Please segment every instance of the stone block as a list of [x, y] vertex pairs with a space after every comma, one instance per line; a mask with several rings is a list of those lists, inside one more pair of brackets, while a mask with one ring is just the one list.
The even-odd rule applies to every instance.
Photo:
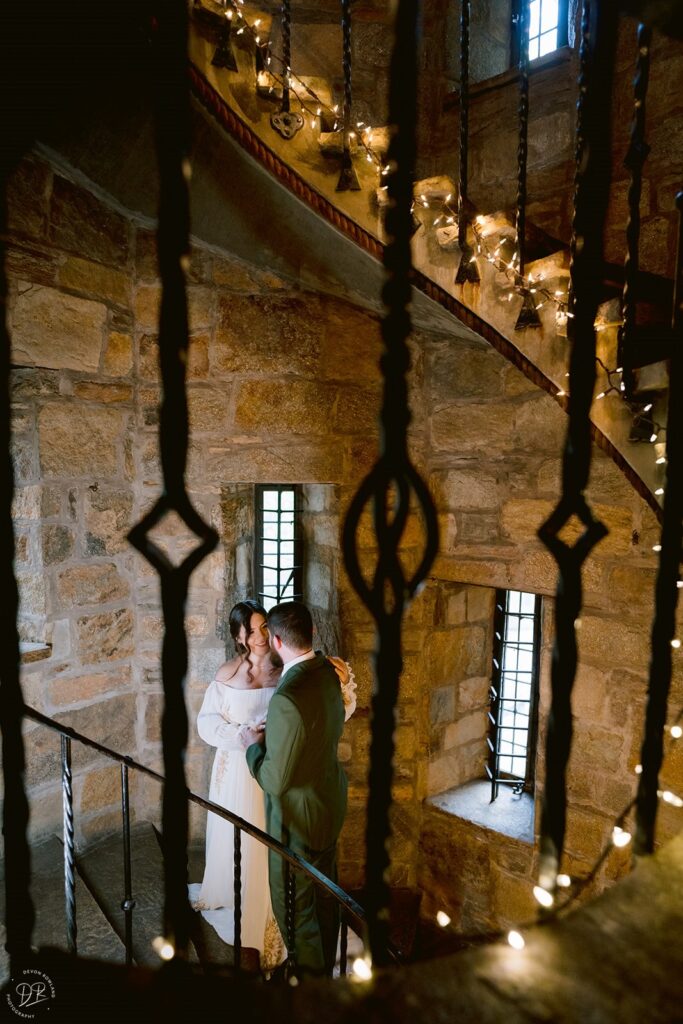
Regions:
[[138, 365], [138, 375], [141, 380], [157, 381], [160, 377], [159, 370], [159, 359], [158, 338], [156, 334], [150, 334], [146, 333], [141, 336], [138, 343], [139, 354]]
[[128, 608], [120, 608], [115, 610], [93, 615], [79, 617], [75, 623], [77, 650], [82, 664], [90, 664], [121, 659], [131, 656], [134, 651], [134, 627], [132, 611]]
[[153, 285], [139, 285], [135, 292], [133, 303], [133, 311], [137, 329], [157, 330], [161, 300], [161, 287], [157, 284]]
[[613, 668], [622, 668], [632, 672], [645, 672], [649, 659], [649, 634], [646, 627], [640, 627], [617, 620], [600, 617], [584, 613], [581, 617], [581, 626], [578, 638], [579, 657], [599, 666], [609, 665]]
[[503, 393], [503, 374], [506, 364], [502, 356], [489, 346], [468, 346], [462, 343], [455, 345], [449, 340], [435, 344], [430, 352], [431, 389], [432, 399], [435, 405], [452, 404], [454, 399], [471, 398], [491, 399]]
[[70, 558], [74, 547], [74, 532], [67, 527], [57, 524], [43, 525], [41, 532], [42, 558], [45, 567], [65, 561]]
[[463, 679], [486, 674], [489, 670], [490, 650], [490, 638], [482, 627], [473, 625], [455, 627], [447, 631], [434, 632], [428, 641], [428, 660], [431, 678], [436, 686], [445, 683], [458, 686]]
[[230, 390], [226, 388], [210, 388], [198, 385], [191, 385], [188, 389], [188, 405], [191, 431], [196, 432], [216, 432], [221, 438], [225, 436], [230, 396]]
[[24, 157], [8, 177], [7, 186], [7, 225], [10, 235], [22, 235], [34, 238], [44, 237], [47, 221], [47, 204], [51, 175], [51, 169], [43, 162]]
[[120, 270], [74, 256], [66, 257], [59, 270], [59, 283], [63, 287], [86, 293], [121, 306], [128, 305], [131, 286], [129, 276]]
[[481, 741], [483, 752], [486, 735], [488, 730], [486, 712], [482, 710], [475, 713], [469, 714], [446, 726], [443, 743], [444, 750], [450, 750], [454, 748], [460, 748], [470, 743]]
[[455, 688], [451, 686], [442, 686], [432, 690], [430, 697], [430, 722], [432, 726], [442, 725], [452, 721], [455, 714]]
[[482, 676], [463, 680], [456, 688], [457, 698], [457, 710], [459, 714], [478, 708], [483, 708], [488, 706], [489, 696], [490, 678], [486, 676]]
[[133, 397], [133, 387], [128, 384], [120, 384], [104, 383], [97, 381], [76, 381], [73, 386], [74, 397], [78, 399], [106, 404], [130, 403]]
[[375, 430], [380, 407], [381, 396], [379, 390], [357, 387], [347, 385], [339, 391], [332, 412], [332, 429], [339, 434], [357, 434], [362, 431], [370, 432]]
[[122, 215], [107, 207], [90, 192], [57, 175], [54, 177], [50, 209], [49, 239], [59, 247], [96, 261], [119, 267], [126, 265], [129, 249], [129, 236], [130, 222]]
[[294, 380], [288, 382], [271, 381], [265, 389], [262, 381], [243, 381], [239, 386], [235, 415], [235, 427], [246, 432], [281, 433], [299, 433], [308, 437], [326, 435], [331, 431], [331, 414], [337, 394], [336, 389], [318, 382]]
[[120, 767], [115, 764], [109, 764], [100, 768], [93, 768], [83, 777], [76, 780], [74, 788], [80, 791], [80, 809], [81, 813], [100, 811], [113, 805], [120, 807], [121, 795], [121, 774]]
[[209, 375], [209, 350], [210, 338], [209, 334], [192, 334], [189, 340], [187, 372], [189, 381], [198, 380], [205, 380]]
[[521, 878], [499, 869], [494, 865], [492, 869], [492, 913], [502, 927], [523, 924], [533, 919], [537, 911], [537, 906], [533, 894], [533, 884], [531, 879], [525, 877]]
[[190, 285], [187, 290], [189, 331], [193, 333], [212, 326], [215, 320], [214, 305], [214, 290], [209, 288], [195, 285]]
[[133, 497], [131, 492], [123, 489], [102, 487], [95, 483], [85, 490], [84, 507], [85, 543], [85, 555], [113, 555], [125, 550], [129, 546], [125, 536], [132, 523], [132, 513]]
[[19, 615], [40, 617], [46, 615], [46, 584], [45, 577], [33, 570], [16, 572], [16, 578], [19, 594]]
[[108, 337], [105, 348], [103, 362], [103, 373], [109, 376], [124, 377], [129, 374], [133, 366], [132, 339], [130, 335], [122, 332], [112, 331]]
[[130, 688], [132, 679], [131, 668], [127, 665], [115, 667], [111, 670], [68, 677], [60, 676], [50, 679], [48, 689], [49, 699], [54, 709], [70, 705], [93, 700], [104, 695], [113, 696], [119, 692]]
[[145, 695], [145, 743], [152, 744], [161, 742], [161, 716], [163, 711], [164, 701], [164, 697], [162, 693], [150, 693]]
[[74, 404], [67, 401], [58, 401], [45, 406], [41, 409], [38, 419], [40, 462], [43, 473], [49, 476], [71, 477], [76, 476], [112, 476], [117, 473], [123, 428], [123, 420], [120, 412], [113, 409], [81, 406], [78, 411], [78, 429], [74, 429]]
[[474, 509], [496, 509], [501, 499], [502, 488], [497, 475], [475, 467], [470, 468], [448, 470], [445, 474], [434, 475], [431, 482], [432, 490], [440, 507], [451, 510]]
[[90, 564], [70, 567], [59, 574], [57, 578], [57, 596], [66, 607], [108, 603], [129, 596], [129, 584], [120, 574], [118, 568], [114, 563]]
[[228, 288], [232, 291], [250, 294], [267, 294], [273, 291], [291, 288], [290, 284], [274, 274], [259, 269], [234, 258], [214, 257], [213, 262], [213, 280], [216, 285]]
[[102, 303], [63, 293], [53, 288], [19, 282], [20, 288], [12, 309], [12, 359], [14, 363], [51, 368], [89, 371], [98, 370], [108, 309]]
[[[250, 373], [259, 375], [286, 374], [314, 375], [318, 370], [324, 325], [313, 299], [306, 301], [284, 297], [272, 300], [231, 295], [219, 297], [217, 321], [214, 344], [210, 356], [213, 373], [224, 374], [244, 373], [247, 364]], [[244, 338], [253, 338], [256, 345], [257, 359], [251, 358], [244, 348]]]
[[327, 379], [370, 384], [374, 381], [379, 382], [379, 360], [382, 350], [382, 343], [378, 318], [374, 315], [333, 299], [325, 299], [323, 303], [325, 326], [320, 363], [321, 375]]

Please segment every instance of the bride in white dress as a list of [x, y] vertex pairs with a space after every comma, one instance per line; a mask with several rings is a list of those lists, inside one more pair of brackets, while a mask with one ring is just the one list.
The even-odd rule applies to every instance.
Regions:
[[[234, 659], [222, 665], [207, 689], [197, 720], [198, 735], [216, 749], [208, 798], [265, 831], [265, 802], [263, 792], [250, 774], [241, 737], [242, 727], [264, 729], [268, 705], [279, 679], [281, 667], [272, 661], [265, 609], [254, 601], [243, 601], [234, 606], [229, 617], [230, 631], [238, 653]], [[272, 911], [268, 881], [268, 848], [243, 832], [241, 838], [241, 947], [258, 950], [261, 970], [270, 972], [285, 959], [286, 950]], [[204, 881], [188, 885], [190, 902], [228, 945], [234, 945], [234, 825], [209, 811], [207, 818]], [[347, 719], [355, 708], [355, 682], [349, 666], [339, 658], [330, 659], [340, 678]]]

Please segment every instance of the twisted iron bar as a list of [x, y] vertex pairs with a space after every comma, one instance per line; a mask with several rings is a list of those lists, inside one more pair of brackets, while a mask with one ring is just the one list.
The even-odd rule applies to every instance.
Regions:
[[[371, 736], [366, 838], [366, 902], [370, 951], [375, 963], [387, 961], [389, 893], [385, 874], [390, 862], [387, 849], [393, 768], [395, 711], [402, 665], [401, 638], [404, 607], [425, 579], [438, 549], [438, 525], [435, 509], [427, 487], [410, 460], [407, 447], [407, 431], [410, 419], [406, 376], [411, 365], [407, 339], [412, 328], [408, 308], [411, 296], [411, 212], [415, 150], [417, 78], [417, 0], [399, 0], [390, 70], [389, 103], [390, 141], [387, 182], [390, 200], [386, 219], [388, 242], [384, 252], [386, 278], [382, 295], [386, 310], [381, 329], [385, 350], [379, 362], [384, 379], [380, 424], [380, 452], [378, 460], [353, 497], [343, 527], [344, 560], [351, 583], [376, 621], [375, 681], [371, 707]], [[409, 512], [411, 491], [423, 515], [426, 532], [425, 550], [416, 571], [407, 579], [400, 558], [400, 543]], [[357, 538], [361, 514], [371, 502], [379, 552], [371, 586], [366, 581], [360, 567]]]
[[290, 109], [290, 87], [291, 65], [291, 0], [282, 0], [281, 10], [282, 22], [282, 30], [283, 64], [284, 68], [283, 79], [283, 93], [281, 110], [287, 113]]
[[31, 857], [27, 834], [29, 813], [25, 784], [25, 750], [22, 732], [23, 702], [20, 679], [20, 652], [17, 626], [18, 592], [14, 568], [15, 546], [12, 519], [12, 505], [14, 493], [14, 476], [11, 453], [10, 378], [11, 344], [6, 314], [8, 285], [5, 258], [7, 230], [7, 181], [12, 165], [8, 146], [0, 155], [0, 369], [2, 396], [0, 407], [0, 559], [0, 582], [3, 598], [0, 604], [0, 726], [2, 734], [2, 763], [4, 786], [2, 825], [4, 843], [7, 950], [12, 974], [30, 955], [35, 913], [30, 892]]
[[132, 916], [136, 903], [132, 895], [131, 846], [129, 789], [128, 768], [127, 764], [121, 764], [121, 791], [123, 838], [124, 897], [121, 904], [124, 915], [126, 965], [130, 966], [133, 960], [132, 939]]
[[[594, 518], [584, 496], [590, 473], [591, 451], [590, 411], [596, 374], [594, 321], [600, 297], [602, 258], [602, 230], [606, 211], [610, 177], [610, 101], [618, 12], [613, 4], [584, 0], [580, 62], [581, 67], [577, 119], [575, 203], [572, 231], [570, 271], [574, 311], [570, 365], [569, 420], [562, 465], [562, 495], [556, 508], [537, 533], [557, 560], [559, 571], [555, 615], [555, 639], [552, 657], [552, 697], [546, 739], [546, 782], [542, 805], [539, 871], [539, 885], [554, 892], [566, 827], [566, 772], [572, 741], [571, 695], [577, 667], [576, 623], [582, 610], [582, 564], [596, 543], [608, 533], [605, 526]], [[573, 515], [586, 527], [582, 535], [571, 549], [557, 535]]]
[[342, 60], [344, 83], [343, 125], [343, 142], [342, 169], [335, 191], [360, 190], [360, 184], [352, 162], [350, 147], [350, 140], [352, 129], [352, 86], [351, 23], [350, 0], [341, 0], [342, 48]]
[[66, 917], [67, 947], [70, 953], [77, 954], [77, 928], [75, 886], [75, 858], [74, 835], [73, 782], [71, 762], [71, 738], [61, 735], [61, 763], [63, 810], [64, 872], [64, 882]]
[[676, 198], [679, 220], [672, 323], [674, 340], [671, 351], [669, 383], [669, 398], [666, 441], [666, 486], [664, 498], [660, 557], [655, 593], [655, 615], [652, 628], [648, 694], [641, 758], [642, 769], [636, 799], [636, 828], [634, 842], [634, 854], [653, 853], [658, 802], [658, 779], [663, 757], [663, 744], [672, 669], [672, 641], [675, 636], [679, 577], [683, 547], [683, 404], [680, 399], [683, 387], [683, 192], [679, 192]]
[[[524, 0], [519, 7], [518, 23], [519, 35], [519, 65], [518, 143], [517, 160], [518, 168], [515, 222], [518, 266], [517, 271], [521, 278], [525, 277], [526, 254], [526, 219], [528, 140], [529, 104], [529, 4]], [[541, 323], [532, 294], [526, 287], [522, 292], [522, 306], [515, 327], [516, 331], [529, 327], [540, 327]]]
[[457, 208], [458, 242], [461, 253], [460, 263], [455, 278], [455, 283], [478, 282], [480, 277], [472, 245], [468, 245], [467, 234], [469, 219], [466, 209], [468, 190], [468, 147], [469, 125], [469, 82], [470, 16], [471, 0], [461, 0], [460, 29], [460, 143], [458, 204]]
[[628, 219], [626, 227], [627, 252], [624, 267], [624, 284], [622, 298], [622, 323], [618, 331], [617, 364], [623, 368], [622, 380], [625, 386], [625, 397], [630, 400], [633, 396], [635, 380], [628, 349], [629, 343], [633, 343], [636, 327], [637, 282], [639, 269], [640, 211], [643, 168], [650, 148], [645, 140], [646, 102], [649, 78], [652, 31], [648, 26], [639, 23], [637, 31], [638, 52], [634, 82], [634, 108], [629, 147], [624, 163], [630, 172], [628, 195]]
[[[201, 518], [192, 506], [184, 486], [189, 434], [187, 399], [185, 387], [188, 346], [188, 322], [185, 271], [189, 264], [189, 204], [188, 187], [189, 95], [187, 77], [187, 10], [184, 0], [157, 0], [154, 23], [153, 50], [156, 91], [156, 135], [160, 182], [158, 249], [162, 293], [159, 329], [159, 351], [162, 386], [159, 435], [164, 491], [150, 512], [129, 532], [129, 540], [159, 572], [164, 626], [162, 665], [164, 704], [161, 727], [165, 775], [162, 816], [165, 886], [164, 930], [178, 956], [185, 958], [189, 939], [190, 910], [187, 895], [187, 855], [188, 816], [184, 762], [188, 728], [184, 691], [188, 657], [184, 617], [190, 573], [217, 544], [217, 534]], [[148, 532], [172, 509], [202, 541], [177, 568], [153, 542]]]
[[242, 869], [241, 832], [239, 827], [235, 824], [234, 829], [234, 938], [233, 947], [235, 968], [239, 969], [241, 965], [241, 927], [242, 905]]

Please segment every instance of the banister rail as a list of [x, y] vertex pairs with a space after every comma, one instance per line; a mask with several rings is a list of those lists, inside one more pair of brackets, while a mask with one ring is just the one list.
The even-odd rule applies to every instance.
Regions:
[[[359, 935], [363, 935], [366, 925], [366, 916], [362, 907], [338, 885], [294, 851], [251, 823], [223, 807], [187, 789], [185, 795], [189, 801], [221, 817], [232, 824], [241, 832], [245, 833], [275, 852], [295, 868], [309, 876], [315, 884], [324, 889], [337, 901], [344, 913], [342, 929], [346, 923]], [[79, 742], [127, 768], [136, 770], [162, 784], [166, 778], [160, 773], [126, 755], [120, 753], [64, 724], [58, 722], [27, 704], [23, 709], [25, 717], [59, 734], [70, 741]], [[403, 958], [399, 949], [388, 943], [388, 955], [394, 963], [401, 963]], [[342, 950], [346, 945], [346, 936], [342, 933]], [[126, 899], [130, 902], [130, 895], [128, 891]]]

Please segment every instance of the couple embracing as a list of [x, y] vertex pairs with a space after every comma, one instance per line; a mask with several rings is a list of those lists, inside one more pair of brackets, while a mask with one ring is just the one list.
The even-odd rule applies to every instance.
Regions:
[[[337, 745], [345, 722], [355, 707], [354, 683], [342, 659], [328, 659], [313, 650], [311, 614], [304, 605], [294, 601], [277, 605], [268, 613], [253, 600], [237, 604], [230, 613], [230, 629], [238, 655], [222, 666], [207, 690], [197, 723], [199, 735], [216, 748], [209, 798], [251, 822], [294, 850], [328, 877], [336, 881], [336, 845], [346, 810], [346, 778], [337, 758]], [[286, 865], [281, 856], [242, 833], [242, 945], [258, 951], [261, 969], [271, 971], [284, 960], [286, 927], [285, 896]], [[331, 974], [335, 959], [339, 920], [336, 902], [301, 872], [295, 872], [296, 896], [294, 926], [296, 966], [302, 973]], [[230, 945], [233, 940], [233, 825], [210, 812], [207, 819], [206, 865], [203, 883], [189, 886], [191, 903]]]

